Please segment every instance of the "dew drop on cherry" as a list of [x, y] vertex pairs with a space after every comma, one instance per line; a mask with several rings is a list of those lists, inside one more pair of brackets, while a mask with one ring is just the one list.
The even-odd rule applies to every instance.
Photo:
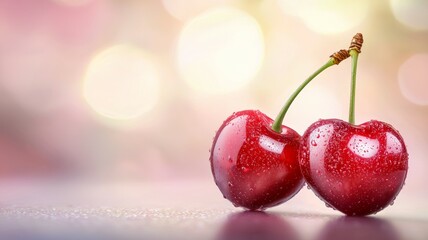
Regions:
[[311, 140], [311, 145], [313, 146], [317, 146], [317, 142], [315, 140]]

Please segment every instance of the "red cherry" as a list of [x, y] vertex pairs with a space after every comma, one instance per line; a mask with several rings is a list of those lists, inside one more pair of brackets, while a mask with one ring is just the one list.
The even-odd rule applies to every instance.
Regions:
[[408, 156], [405, 144], [399, 133], [389, 124], [373, 120], [357, 126], [338, 119], [330, 119], [317, 121], [309, 127], [303, 136], [299, 160], [303, 176], [308, 184], [318, 197], [326, 202], [326, 204], [348, 215], [366, 215], [375, 213], [383, 209], [392, 203], [404, 184], [408, 168]]
[[292, 197], [300, 190], [304, 183], [299, 167], [298, 154], [301, 139], [300, 135], [288, 127], [282, 126], [282, 133], [278, 133], [271, 129], [273, 120], [259, 111], [248, 110], [235, 113], [224, 122], [219, 129], [214, 139], [210, 157], [211, 167], [215, 182], [225, 198], [231, 201], [234, 205], [253, 210], [263, 209], [277, 205], [286, 201]]

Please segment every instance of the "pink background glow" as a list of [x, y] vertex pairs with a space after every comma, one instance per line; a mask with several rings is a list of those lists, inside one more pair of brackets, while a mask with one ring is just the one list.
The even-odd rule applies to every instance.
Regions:
[[[419, 22], [428, 22], [428, 5], [414, 1], [382, 0], [372, 4], [367, 1], [354, 2], [355, 9], [347, 9], [331, 0], [328, 16], [334, 16], [326, 26], [318, 17], [324, 16], [325, 6], [296, 6], [286, 0], [250, 1], [228, 0], [193, 1], [79, 0], [0, 0], [0, 181], [9, 181], [34, 179], [46, 181], [141, 182], [152, 184], [160, 182], [206, 182], [209, 188], [214, 188], [208, 159], [212, 138], [223, 120], [235, 111], [250, 109], [258, 109], [274, 118], [289, 95], [305, 78], [326, 61], [331, 53], [347, 47], [355, 32], [364, 33], [365, 41], [359, 60], [356, 108], [356, 120], [358, 124], [373, 119], [388, 122], [399, 130], [406, 142], [409, 154], [409, 171], [406, 184], [398, 199], [406, 203], [396, 207], [420, 215], [428, 214], [427, 162], [428, 149], [428, 26]], [[301, 134], [313, 122], [321, 118], [347, 118], [350, 75], [350, 61], [346, 61], [323, 73], [300, 94], [283, 122]], [[95, 85], [95, 90], [85, 90], [86, 83], [94, 78], [90, 71], [101, 75], [119, 65], [136, 66], [135, 70], [115, 72], [116, 79], [110, 79], [112, 85]], [[210, 41], [211, 34], [233, 33], [232, 25], [240, 26], [247, 31], [232, 37], [238, 44], [249, 48], [234, 53], [222, 52], [233, 34], [221, 35]], [[119, 91], [116, 82], [125, 89], [134, 89], [128, 83], [142, 84], [142, 89], [133, 96], [114, 95], [109, 99], [104, 91]], [[202, 56], [223, 59], [219, 52], [226, 54], [226, 59], [237, 59], [243, 62], [218, 63], [211, 59], [196, 62], [197, 68], [187, 62], [188, 58]], [[209, 69], [215, 65], [215, 69], [232, 78], [224, 85], [216, 85], [217, 79], [210, 74], [201, 73], [198, 69]], [[226, 9], [228, 16], [222, 19], [222, 15], [213, 16], [215, 9]], [[317, 199], [304, 189], [303, 196], [311, 202]], [[246, 60], [261, 53], [261, 58], [253, 62]], [[115, 46], [123, 46], [105, 55], [100, 55]], [[124, 108], [136, 114], [123, 116]], [[258, 66], [250, 71], [245, 64]], [[120, 101], [115, 109], [109, 109], [116, 101]], [[106, 110], [113, 111], [113, 115], [105, 115]], [[416, 9], [425, 9], [421, 15]], [[135, 104], [142, 108], [132, 109]], [[309, 5], [312, 1], [302, 1]]]

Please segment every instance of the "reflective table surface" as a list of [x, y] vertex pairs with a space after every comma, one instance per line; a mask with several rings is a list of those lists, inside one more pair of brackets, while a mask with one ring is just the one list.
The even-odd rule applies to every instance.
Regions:
[[217, 240], [242, 239], [293, 239], [297, 240], [374, 239], [402, 240], [407, 239], [428, 239], [428, 225], [427, 210], [422, 201], [409, 198], [404, 194], [398, 197], [394, 205], [375, 215], [368, 217], [347, 217], [340, 213], [326, 207], [306, 187], [293, 199], [279, 206], [263, 212], [250, 212], [234, 207], [222, 197], [215, 185], [210, 181], [173, 181], [154, 183], [104, 183], [100, 184], [68, 183], [55, 184], [27, 182], [2, 183], [0, 193], [3, 197], [0, 203], [0, 239], [213, 239]]

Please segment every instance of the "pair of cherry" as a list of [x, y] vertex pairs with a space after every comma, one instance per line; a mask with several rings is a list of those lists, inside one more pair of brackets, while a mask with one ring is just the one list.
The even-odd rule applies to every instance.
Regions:
[[[341, 50], [331, 56], [327, 63], [310, 76], [291, 96], [275, 120], [256, 110], [248, 110], [237, 112], [225, 120], [217, 132], [213, 142], [210, 159], [211, 167], [215, 182], [224, 196], [236, 206], [252, 210], [261, 210], [278, 205], [292, 198], [306, 182], [315, 194], [329, 206], [348, 215], [366, 215], [376, 213], [392, 203], [404, 184], [408, 167], [408, 156], [405, 144], [399, 132], [387, 123], [374, 120], [358, 125], [354, 124], [354, 112], [356, 72], [358, 58], [363, 40], [361, 34], [356, 34], [348, 50]], [[281, 125], [285, 114], [293, 101], [304, 87], [320, 73], [329, 67], [338, 64], [350, 55], [352, 59], [352, 74], [349, 122], [336, 119], [319, 120], [311, 125], [301, 137], [294, 129]]]

